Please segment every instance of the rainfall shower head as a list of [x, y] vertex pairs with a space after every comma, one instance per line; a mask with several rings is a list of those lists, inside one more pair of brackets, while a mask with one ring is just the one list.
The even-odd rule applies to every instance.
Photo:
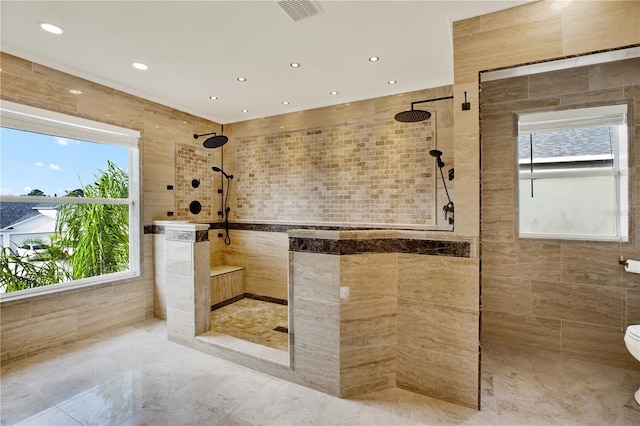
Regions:
[[441, 158], [443, 154], [442, 151], [435, 149], [429, 151], [429, 154], [437, 159], [437, 164], [439, 168], [441, 168], [445, 166], [445, 164], [442, 160]]
[[436, 98], [413, 102], [411, 104], [411, 109], [407, 111], [403, 111], [398, 113], [394, 116], [395, 120], [400, 122], [407, 123], [411, 123], [418, 122], [426, 120], [430, 118], [432, 114], [427, 111], [414, 109], [415, 104], [438, 101], [440, 100], [451, 99], [454, 97], [452, 96], [448, 96], [446, 97]]
[[211, 149], [220, 147], [224, 145], [228, 142], [228, 137], [223, 135], [218, 135], [214, 132], [210, 133], [202, 134], [194, 134], [193, 136], [195, 140], [202, 136], [213, 135], [212, 137], [206, 139], [203, 144], [204, 147]]
[[421, 110], [416, 110], [412, 108], [411, 110], [407, 111], [403, 111], [395, 115], [395, 120], [401, 122], [406, 123], [410, 123], [423, 121], [428, 119], [431, 117], [431, 113], [427, 111]]
[[233, 175], [229, 175], [222, 170], [221, 168], [214, 166], [213, 165], [212, 169], [214, 172], [218, 172], [222, 173], [223, 176], [228, 179], [233, 179]]

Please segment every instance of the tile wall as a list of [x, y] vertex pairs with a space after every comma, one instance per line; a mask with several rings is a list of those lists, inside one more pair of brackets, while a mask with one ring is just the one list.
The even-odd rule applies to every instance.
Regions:
[[637, 242], [640, 235], [637, 226], [633, 226], [632, 242], [620, 245], [613, 243], [526, 240], [517, 238], [517, 169], [513, 111], [521, 112], [585, 106], [589, 104], [616, 101], [635, 102], [628, 120], [635, 129], [629, 142], [632, 196], [630, 205], [633, 212], [637, 211], [637, 192], [632, 189], [640, 187], [637, 174], [640, 131], [640, 58], [482, 83], [481, 131], [482, 137], [482, 236], [483, 246], [482, 259], [483, 341], [513, 343], [560, 354], [564, 356], [621, 367], [640, 369], [640, 365], [627, 351], [623, 341], [626, 324], [639, 323], [640, 276], [626, 273], [618, 263], [619, 254], [632, 259], [640, 258]]
[[[437, 170], [434, 158], [427, 151], [436, 147], [444, 153], [443, 158], [448, 168], [453, 167], [452, 113], [453, 101], [447, 100], [419, 105], [433, 113], [432, 119], [418, 123], [398, 123], [393, 118], [396, 113], [410, 109], [411, 102], [451, 95], [451, 87], [445, 86], [306, 111], [225, 125], [232, 146], [225, 154], [226, 167], [236, 177], [231, 193], [231, 217], [240, 221], [280, 223], [323, 223], [369, 225], [405, 225], [424, 226], [445, 224], [440, 208], [446, 203], [444, 191], [436, 179]], [[453, 195], [454, 180], [447, 184]], [[233, 158], [226, 154], [233, 150]], [[436, 200], [432, 197], [437, 187]]]
[[376, 120], [368, 120], [316, 127], [296, 131], [241, 138], [236, 139], [235, 152], [235, 219], [255, 221], [276, 220], [283, 222], [311, 222], [389, 224], [430, 224], [434, 222], [434, 195], [435, 162], [427, 152], [435, 148], [434, 133], [436, 113], [430, 119], [419, 123], [406, 124], [394, 121], [392, 117]]

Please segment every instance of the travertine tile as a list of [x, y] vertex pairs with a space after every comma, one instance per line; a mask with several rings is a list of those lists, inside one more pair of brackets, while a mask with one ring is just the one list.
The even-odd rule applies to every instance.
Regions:
[[[483, 104], [491, 104], [503, 102], [510, 102], [522, 99], [527, 99], [529, 96], [529, 76], [520, 76], [516, 77], [504, 79], [494, 81], [489, 84], [484, 83], [482, 86], [482, 90], [481, 94]], [[483, 135], [484, 133], [484, 126], [483, 128]]]
[[633, 1], [622, 1], [618, 2], [577, 2], [569, 8], [563, 9], [563, 55], [569, 55], [586, 52], [590, 52], [634, 44], [640, 39], [640, 3]]
[[304, 343], [319, 347], [324, 347], [331, 350], [339, 351], [340, 343], [340, 307], [339, 303], [324, 302], [320, 301], [301, 298], [296, 296], [293, 302], [294, 329], [292, 330], [295, 338], [295, 344]]
[[565, 357], [584, 360], [629, 369], [640, 370], [640, 363], [630, 355], [624, 344], [624, 333], [620, 327], [609, 327], [591, 324], [586, 324], [567, 321], [562, 321], [562, 355]]
[[397, 347], [394, 345], [370, 347], [353, 350], [340, 349], [340, 397], [346, 397], [359, 395], [382, 389], [395, 387], [396, 383], [396, 351]]
[[398, 298], [407, 300], [422, 301], [434, 304], [462, 307], [470, 309], [477, 309], [479, 305], [478, 266], [477, 259], [398, 254]]
[[295, 297], [336, 303], [339, 302], [340, 292], [340, 257], [326, 254], [294, 253], [292, 263], [293, 267], [292, 282], [296, 283], [293, 289]]
[[471, 407], [478, 407], [479, 402], [478, 391], [478, 360], [433, 351], [399, 345], [397, 363], [398, 363], [397, 382], [399, 387], [451, 402]]
[[630, 289], [626, 289], [626, 325], [636, 324], [640, 324], [640, 290]]
[[24, 301], [20, 302], [6, 303], [0, 304], [0, 325], [5, 324], [9, 324], [14, 322], [23, 320], [31, 318], [31, 303], [28, 301]]
[[562, 281], [567, 283], [588, 284], [594, 285], [619, 287], [621, 285], [622, 275], [624, 270], [618, 263], [618, 259], [620, 251], [619, 247], [594, 244], [584, 245], [562, 244]]
[[145, 319], [144, 299], [144, 291], [137, 291], [133, 293], [115, 296], [107, 300], [97, 300], [93, 303], [84, 305], [77, 308], [77, 334], [80, 339], [94, 335], [99, 332], [110, 329], [141, 321]]
[[555, 281], [561, 281], [561, 244], [529, 241], [523, 242], [499, 242], [485, 241], [482, 250], [483, 261], [482, 266], [483, 274], [500, 277], [529, 279], [534, 276], [540, 280]]
[[491, 276], [487, 274], [482, 274], [482, 306], [484, 310], [511, 313], [520, 315], [529, 314], [531, 311], [531, 284], [529, 280], [524, 278], [507, 278]]
[[340, 268], [340, 287], [349, 287], [349, 300], [361, 302], [368, 300], [372, 301], [390, 298], [395, 298], [397, 294], [397, 273], [396, 262], [397, 254], [393, 253], [385, 253], [383, 254], [363, 254], [344, 256], [340, 256], [339, 262]]
[[45, 349], [59, 346], [77, 340], [77, 318], [76, 311], [72, 309], [53, 313], [10, 323], [0, 326], [1, 359], [4, 362], [10, 359], [15, 359], [36, 353]]
[[298, 378], [308, 386], [336, 396], [340, 395], [340, 354], [339, 350], [334, 350], [305, 343], [296, 338], [296, 342], [294, 346], [294, 361], [293, 368]]
[[556, 96], [560, 95], [587, 92], [590, 88], [590, 71], [588, 67], [579, 67], [562, 70], [530, 75], [529, 80], [528, 95], [532, 98]]
[[354, 350], [361, 348], [375, 347], [389, 345], [395, 345], [397, 338], [397, 320], [398, 306], [395, 299], [385, 299], [376, 301], [354, 302], [340, 304], [340, 350]]
[[561, 349], [561, 321], [553, 319], [541, 318], [525, 315], [518, 315], [484, 310], [482, 313], [482, 341], [490, 343], [505, 343], [518, 345], [533, 349], [537, 349], [559, 354]]
[[532, 280], [531, 285], [531, 314], [535, 316], [568, 320], [586, 323], [613, 326], [621, 325], [623, 312], [621, 311], [622, 303], [622, 289], [603, 286], [583, 285], [577, 285], [565, 283]]
[[472, 359], [478, 357], [479, 327], [478, 329], [479, 314], [475, 310], [450, 307], [412, 301], [398, 300], [398, 347], [412, 347], [430, 350]]
[[210, 277], [211, 295], [211, 305], [224, 301], [245, 293], [244, 280], [244, 271], [241, 270]]

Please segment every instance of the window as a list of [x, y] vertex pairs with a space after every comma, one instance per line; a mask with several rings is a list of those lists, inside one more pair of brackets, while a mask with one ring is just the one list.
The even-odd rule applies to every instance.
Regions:
[[525, 114], [518, 115], [519, 221], [519, 236], [526, 238], [548, 238], [611, 241], [627, 241], [629, 233], [628, 216], [628, 189], [627, 104]]
[[[19, 291], [23, 294], [91, 284], [139, 275], [140, 263], [139, 155], [138, 148], [139, 132], [115, 126], [18, 104], [1, 101], [0, 180], [1, 185], [0, 204], [2, 218], [0, 264], [0, 293]], [[36, 256], [21, 249], [26, 245], [45, 245], [46, 250]], [[0, 294], [1, 299], [10, 295]]]

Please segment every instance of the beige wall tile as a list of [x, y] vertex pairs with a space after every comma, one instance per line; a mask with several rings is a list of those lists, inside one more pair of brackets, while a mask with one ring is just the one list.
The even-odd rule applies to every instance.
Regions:
[[76, 310], [63, 310], [50, 314], [14, 322], [0, 326], [0, 336], [1, 358], [2, 362], [12, 359], [16, 359], [36, 353], [46, 349], [56, 347], [77, 340], [77, 321]]
[[529, 279], [532, 275], [541, 280], [554, 281], [561, 281], [561, 244], [538, 242], [524, 242], [520, 243], [487, 241], [483, 245], [482, 257], [482, 267], [483, 273], [491, 276]]
[[405, 300], [421, 301], [433, 304], [461, 307], [471, 309], [477, 309], [479, 305], [478, 266], [477, 259], [398, 254], [398, 298]]
[[237, 271], [210, 277], [211, 292], [211, 305], [227, 300], [245, 293], [244, 280], [244, 271]]
[[398, 300], [398, 346], [420, 348], [460, 356], [471, 359], [478, 356], [479, 329], [478, 325], [479, 313], [473, 310], [450, 307], [412, 301]]
[[624, 334], [619, 327], [609, 327], [590, 324], [577, 323], [568, 321], [562, 321], [562, 355], [570, 358], [581, 359], [592, 362], [623, 368], [635, 370], [640, 370], [640, 363], [630, 355], [624, 344]]
[[295, 284], [293, 291], [296, 299], [299, 298], [335, 303], [339, 303], [340, 297], [340, 257], [334, 255], [322, 254], [300, 253], [293, 253], [292, 268], [292, 280]]
[[634, 44], [640, 40], [640, 4], [635, 1], [618, 1], [610, 2], [576, 2], [563, 10], [563, 51], [565, 55], [569, 55], [612, 48]]
[[640, 324], [640, 290], [626, 289], [626, 325], [636, 324]]
[[571, 244], [562, 244], [562, 281], [570, 283], [589, 284], [594, 285], [619, 287], [622, 279], [623, 269], [618, 263], [618, 259], [620, 251], [619, 247], [602, 244], [577, 245]]
[[523, 278], [510, 278], [496, 277], [484, 274], [482, 276], [482, 306], [484, 310], [503, 312], [521, 315], [531, 314], [531, 285], [530, 280]]
[[602, 286], [578, 285], [556, 282], [547, 282], [533, 280], [531, 284], [531, 314], [535, 316], [569, 320], [586, 323], [613, 326], [619, 326], [623, 320], [622, 301], [622, 289]]
[[397, 269], [396, 265], [397, 253], [386, 253], [384, 254], [363, 254], [343, 256], [339, 256], [340, 273], [340, 287], [349, 287], [349, 301], [355, 301], [359, 302], [368, 301], [374, 301], [382, 299], [397, 298]]
[[340, 396], [340, 355], [339, 350], [331, 350], [324, 347], [311, 345], [297, 340], [294, 346], [294, 361], [293, 368], [297, 379], [307, 386], [311, 387], [335, 396]]
[[0, 325], [5, 324], [9, 324], [15, 322], [29, 319], [31, 316], [31, 305], [30, 301], [23, 301], [10, 303], [5, 302], [0, 305]]
[[550, 94], [554, 95], [562, 95], [574, 93], [581, 93], [589, 90], [591, 84], [589, 67], [581, 67], [579, 68], [571, 68], [564, 70], [549, 72], [541, 74], [534, 74], [529, 76], [528, 97], [534, 98], [541, 97], [549, 97]]
[[359, 395], [396, 386], [396, 344], [385, 346], [379, 346], [348, 351], [350, 350], [341, 349], [340, 356], [340, 396], [343, 398], [351, 396]]
[[340, 347], [342, 351], [356, 350], [360, 348], [365, 348], [395, 345], [397, 340], [397, 320], [398, 306], [395, 298], [373, 301], [341, 303], [340, 308]]
[[398, 369], [397, 374], [397, 385], [402, 388], [461, 405], [477, 408], [479, 403], [478, 388], [478, 380], [479, 376], [477, 359], [472, 359], [413, 347], [399, 346], [397, 358]]
[[561, 321], [553, 319], [541, 318], [524, 315], [518, 315], [506, 313], [495, 312], [484, 310], [482, 313], [482, 342], [489, 342], [514, 344], [526, 347], [532, 349], [541, 350], [560, 354], [561, 344]]
[[326, 348], [333, 351], [339, 351], [340, 345], [340, 306], [339, 304], [301, 298], [296, 296], [294, 300], [292, 310], [294, 318], [294, 327], [293, 332], [296, 345], [300, 343], [306, 343], [313, 346]]
[[77, 308], [77, 335], [78, 339], [86, 338], [94, 335], [99, 332], [137, 322], [145, 320], [144, 291], [137, 291], [130, 294], [125, 294], [117, 296], [114, 295], [107, 299], [97, 299], [93, 303], [83, 305]]

